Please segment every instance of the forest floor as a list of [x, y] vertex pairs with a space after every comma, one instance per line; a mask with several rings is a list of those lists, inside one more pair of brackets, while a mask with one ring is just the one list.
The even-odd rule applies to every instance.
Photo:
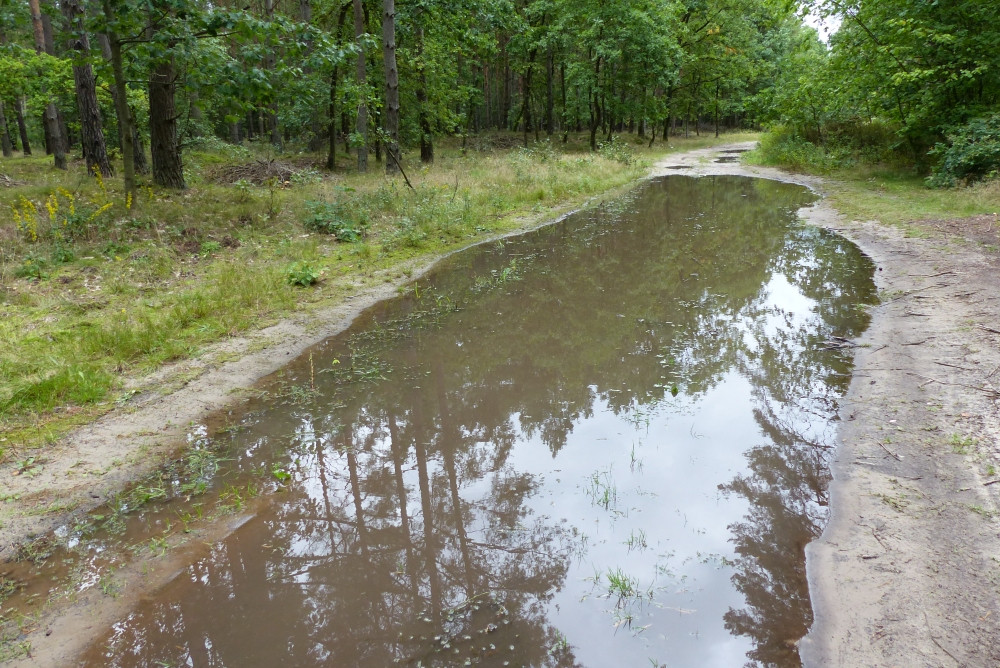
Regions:
[[[722, 149], [750, 148], [742, 143], [669, 155], [654, 168], [653, 174], [747, 175], [801, 183], [830, 196], [801, 212], [810, 223], [830, 228], [854, 240], [875, 262], [882, 303], [871, 309], [872, 324], [856, 346], [856, 372], [842, 411], [842, 442], [833, 464], [832, 518], [823, 536], [806, 549], [816, 621], [810, 634], [798, 642], [806, 666], [1000, 666], [1000, 483], [1000, 413], [997, 406], [1000, 382], [1000, 229], [995, 216], [910, 221], [904, 226], [844, 218], [832, 205], [851, 194], [836, 183], [762, 167], [713, 162]], [[236, 400], [259, 377], [274, 371], [312, 343], [341, 329], [365, 306], [396, 292], [396, 285], [426, 270], [426, 263], [372, 277], [336, 305], [279, 322], [266, 329], [225, 340], [201, 356], [170, 365], [148, 379], [126, 403], [47, 450], [45, 466], [29, 479], [10, 465], [0, 471], [0, 488], [7, 495], [0, 537], [0, 560], [7, 560], [24, 539], [66, 518], [59, 506], [78, 507], [80, 497], [101, 497], [104, 489], [122, 485], [178, 443], [169, 437], [191, 421]], [[67, 665], [93, 634], [100, 632], [146, 590], [168, 577], [185, 557], [181, 548], [141, 575], [121, 596], [104, 596], [95, 588], [76, 597], [58, 616], [54, 606], [25, 629], [31, 653], [13, 665]], [[230, 529], [236, 518], [196, 535], [199, 546]], [[523, 229], [540, 223], [525, 219]], [[105, 471], [98, 479], [87, 471]]]

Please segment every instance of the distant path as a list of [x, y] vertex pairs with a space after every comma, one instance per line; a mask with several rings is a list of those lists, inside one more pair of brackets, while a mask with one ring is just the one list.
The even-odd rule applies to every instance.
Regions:
[[[855, 242], [877, 263], [876, 281], [884, 301], [872, 310], [872, 323], [858, 343], [855, 374], [841, 412], [841, 443], [832, 466], [831, 520], [823, 535], [806, 549], [815, 621], [812, 631], [799, 644], [805, 666], [845, 667], [1000, 666], [1000, 463], [1000, 392], [1000, 259], [996, 226], [989, 220], [918, 221], [915, 226], [926, 238], [913, 238], [875, 221], [847, 221], [823, 201], [800, 212], [807, 221], [839, 232]], [[822, 194], [824, 180], [763, 168], [713, 162], [727, 149], [751, 148], [750, 143], [688, 153], [659, 162], [653, 173], [724, 174], [758, 176], [805, 184]]]

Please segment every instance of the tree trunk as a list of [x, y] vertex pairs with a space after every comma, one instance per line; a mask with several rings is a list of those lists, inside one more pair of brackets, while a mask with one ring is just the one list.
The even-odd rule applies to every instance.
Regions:
[[[47, 151], [53, 155], [55, 168], [67, 169], [64, 138], [60, 131], [58, 115], [54, 102], [49, 102], [45, 108], [43, 119], [46, 131]], [[29, 0], [29, 6], [33, 25], [36, 53], [46, 52], [46, 43], [43, 16], [41, 12], [39, 0]]]
[[186, 189], [177, 132], [177, 115], [175, 105], [176, 74], [174, 68], [172, 56], [168, 55], [155, 64], [151, 73], [148, 87], [150, 110], [150, 139], [153, 181], [157, 184], [168, 188]]
[[134, 196], [136, 187], [135, 178], [135, 148], [133, 140], [134, 126], [127, 100], [127, 84], [124, 73], [120, 41], [116, 32], [111, 29], [115, 16], [110, 0], [103, 0], [102, 6], [104, 14], [109, 26], [102, 40], [102, 46], [107, 45], [106, 56], [111, 63], [113, 75], [113, 86], [112, 91], [118, 125], [123, 165], [124, 188], [127, 199], [129, 194]]
[[719, 82], [716, 83], [715, 100], [715, 110], [714, 117], [715, 127], [715, 137], [718, 138], [719, 136], [719, 108], [720, 86]]
[[42, 15], [39, 0], [28, 0], [30, 13], [32, 22], [34, 40], [37, 54], [45, 51], [45, 40], [44, 29], [42, 19]]
[[367, 158], [368, 152], [367, 139], [368, 112], [365, 97], [365, 89], [367, 85], [366, 72], [366, 56], [361, 39], [365, 32], [364, 11], [362, 0], [353, 0], [355, 36], [357, 43], [358, 50], [356, 70], [356, 75], [360, 96], [358, 103], [355, 131], [360, 138], [360, 142], [357, 148], [357, 167], [359, 172], [367, 172]]
[[[322, 131], [319, 107], [310, 110], [308, 149], [312, 152], [319, 151], [322, 144]], [[312, 13], [311, 0], [299, 0], [299, 21], [307, 27], [311, 24]], [[313, 51], [313, 42], [309, 38], [306, 43], [306, 53], [311, 55]], [[304, 73], [308, 75], [313, 73], [312, 67], [304, 67]]]
[[383, 40], [383, 57], [386, 85], [385, 126], [387, 159], [385, 165], [386, 174], [394, 174], [398, 169], [397, 163], [400, 159], [398, 140], [400, 103], [399, 104], [398, 75], [395, 48], [395, 0], [383, 0], [383, 18], [382, 22]]
[[135, 122], [135, 111], [129, 106], [129, 117], [131, 121], [132, 129], [133, 161], [136, 173], [145, 175], [150, 173], [150, 167], [146, 157], [144, 137], [139, 131]]
[[[56, 157], [57, 167], [59, 159], [59, 151], [62, 150], [64, 165], [65, 163], [65, 154], [72, 148], [73, 142], [62, 112], [58, 107], [54, 105], [55, 117], [59, 132], [53, 136], [54, 141], [58, 137], [59, 149], [54, 148], [53, 152]], [[54, 34], [49, 14], [42, 12], [41, 17], [43, 40], [43, 46], [45, 53], [54, 56], [58, 55], [55, 48]], [[54, 0], [40, 0], [53, 8], [55, 8]]]
[[529, 66], [527, 72], [522, 77], [522, 109], [520, 115], [523, 121], [523, 144], [526, 149], [528, 145], [528, 134], [531, 128], [530, 92], [531, 80], [531, 66], [529, 61]]
[[598, 98], [598, 88], [601, 63], [601, 58], [599, 57], [595, 60], [594, 81], [594, 87], [591, 94], [592, 96], [590, 114], [590, 146], [592, 152], [597, 150], [596, 138], [597, 130], [600, 124], [600, 108]]
[[336, 108], [338, 69], [335, 65], [332, 71], [329, 90], [329, 101], [328, 105], [329, 119], [328, 131], [329, 135], [328, 142], [328, 154], [326, 164], [327, 170], [334, 171], [336, 168], [336, 142], [337, 138], [336, 127]]
[[568, 141], [568, 133], [570, 125], [567, 113], [567, 95], [565, 75], [565, 63], [561, 63], [560, 68], [561, 100], [562, 104], [561, 119], [560, 125], [562, 132], [562, 141], [565, 145]]
[[547, 84], [546, 107], [545, 118], [546, 132], [547, 136], [552, 137], [554, 130], [554, 76], [555, 72], [554, 65], [554, 56], [552, 48], [549, 47], [547, 56]]
[[428, 100], [426, 78], [423, 63], [423, 50], [424, 32], [421, 24], [417, 29], [418, 83], [416, 93], [416, 98], [418, 105], [418, 118], [420, 129], [420, 149], [421, 163], [432, 163], [434, 159], [433, 142], [427, 108]]
[[112, 169], [108, 158], [102, 120], [96, 94], [96, 82], [91, 65], [86, 60], [90, 51], [89, 38], [83, 24], [84, 10], [80, 0], [63, 0], [62, 8], [70, 29], [74, 33], [70, 39], [70, 48], [77, 52], [77, 61], [73, 66], [74, 78], [81, 129], [83, 151], [86, 161], [88, 173], [100, 172], [103, 177], [111, 177]]
[[21, 140], [23, 156], [27, 156], [31, 155], [31, 151], [24, 114], [25, 99], [22, 97], [15, 102], [15, 107], [17, 123]]
[[[282, 138], [278, 122], [278, 101], [275, 97], [268, 106], [268, 111], [266, 117], [271, 144], [280, 151], [283, 147]], [[268, 49], [265, 56], [264, 68], [273, 76], [273, 71], [276, 66], [276, 52], [272, 49]], [[264, 7], [268, 22], [273, 21], [275, 6], [274, 0], [265, 0]]]
[[4, 105], [2, 100], [0, 100], [0, 149], [4, 158], [9, 158], [13, 157], [13, 149], [10, 136], [7, 125], [7, 120], [4, 111]]

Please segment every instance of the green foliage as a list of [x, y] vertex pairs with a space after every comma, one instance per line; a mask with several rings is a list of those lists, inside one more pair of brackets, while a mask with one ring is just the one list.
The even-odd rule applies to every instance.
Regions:
[[845, 169], [863, 165], [894, 165], [906, 158], [901, 152], [898, 136], [892, 127], [877, 122], [859, 124], [846, 122], [828, 124], [821, 134], [808, 126], [777, 125], [773, 127], [762, 137], [758, 149], [746, 157], [753, 162], [783, 167], [797, 171], [816, 172], [826, 172], [836, 169]]
[[598, 144], [598, 153], [606, 159], [615, 161], [627, 166], [635, 164], [636, 158], [634, 153], [629, 145], [619, 136], [614, 136]]
[[949, 144], [938, 143], [930, 154], [941, 158], [928, 179], [928, 184], [934, 187], [952, 187], [960, 183], [966, 183], [989, 178], [994, 178], [1000, 170], [1000, 113], [994, 113], [984, 117], [977, 118], [958, 128], [948, 136]]
[[[808, 125], [820, 136], [839, 123], [859, 127], [870, 124], [892, 127], [898, 135], [892, 150], [922, 170], [926, 170], [928, 149], [944, 140], [950, 129], [994, 111], [1000, 90], [1000, 3], [973, 0], [955, 0], [951, 2], [912, 2], [908, 0], [814, 0], [808, 3], [819, 15], [836, 17], [841, 23], [826, 49], [814, 37], [811, 44], [799, 44], [773, 97], [780, 119], [801, 131]], [[947, 169], [935, 183], [946, 183], [962, 171], [964, 159], [955, 155], [957, 172]], [[975, 173], [983, 157], [968, 154], [969, 166]]]
[[14, 273], [19, 278], [29, 278], [39, 280], [48, 278], [48, 274], [46, 270], [48, 262], [44, 257], [40, 257], [34, 254], [28, 254], [20, 265], [17, 266]]
[[310, 215], [303, 222], [304, 227], [309, 230], [332, 235], [339, 241], [351, 243], [361, 241], [366, 235], [368, 227], [368, 222], [357, 206], [355, 199], [339, 198], [333, 202], [313, 201], [305, 202]]
[[294, 263], [288, 266], [285, 272], [286, 280], [289, 284], [304, 287], [308, 287], [316, 283], [321, 278], [321, 273], [313, 264], [303, 260]]
[[780, 166], [795, 171], [825, 171], [832, 166], [832, 161], [822, 148], [794, 132], [791, 128], [784, 126], [777, 126], [762, 137], [757, 149], [746, 157], [749, 161], [761, 164]]

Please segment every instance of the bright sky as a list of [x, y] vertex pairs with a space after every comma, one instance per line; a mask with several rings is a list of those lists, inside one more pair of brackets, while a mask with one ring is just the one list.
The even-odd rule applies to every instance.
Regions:
[[837, 31], [841, 22], [839, 17], [834, 17], [822, 18], [813, 12], [811, 12], [802, 19], [805, 24], [815, 28], [818, 32], [821, 40], [828, 43], [830, 35]]

